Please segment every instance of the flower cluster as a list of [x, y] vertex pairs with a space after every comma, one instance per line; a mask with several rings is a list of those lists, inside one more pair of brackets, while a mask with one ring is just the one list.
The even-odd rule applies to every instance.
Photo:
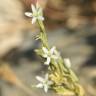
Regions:
[[42, 15], [43, 15], [42, 10], [42, 9], [39, 5], [37, 1], [36, 6], [32, 5], [31, 6], [32, 12], [34, 13], [29, 12], [25, 12], [25, 15], [29, 17], [32, 17], [32, 25], [34, 22], [35, 24], [37, 20], [42, 20], [43, 22], [44, 18]]
[[51, 61], [51, 59], [57, 60], [59, 58], [59, 54], [56, 50], [56, 47], [55, 46], [53, 47], [49, 50], [45, 47], [42, 47], [43, 53], [43, 57], [47, 59], [45, 63], [43, 64], [48, 65], [49, 65]]
[[41, 76], [36, 76], [36, 79], [39, 81], [41, 82], [35, 86], [38, 88], [44, 88], [44, 91], [47, 92], [50, 87], [53, 83], [53, 82], [49, 80], [48, 73], [47, 75], [46, 73], [45, 78], [39, 77]]
[[62, 95], [67, 95], [71, 94], [72, 95], [74, 94], [76, 96], [84, 96], [84, 93], [82, 88], [78, 83], [78, 79], [74, 72], [71, 69], [71, 63], [69, 59], [67, 58], [63, 59], [60, 55], [60, 54], [57, 50], [55, 46], [54, 45], [51, 49], [48, 45], [47, 38], [45, 31], [45, 28], [43, 22], [44, 19], [42, 9], [38, 3], [38, 1], [36, 5], [37, 6], [31, 5], [32, 10], [32, 14], [31, 12], [26, 12], [25, 15], [29, 17], [32, 17], [32, 24], [37, 22], [39, 25], [41, 31], [40, 34], [39, 34], [37, 39], [40, 39], [42, 43], [42, 47], [39, 49], [35, 50], [37, 54], [41, 56], [43, 58], [47, 60], [43, 63], [48, 66], [48, 72], [45, 76], [45, 78], [39, 77], [41, 76], [36, 76], [36, 78], [40, 83], [35, 86], [37, 88], [43, 88], [46, 93], [50, 87], [51, 89], [55, 90], [58, 93]]

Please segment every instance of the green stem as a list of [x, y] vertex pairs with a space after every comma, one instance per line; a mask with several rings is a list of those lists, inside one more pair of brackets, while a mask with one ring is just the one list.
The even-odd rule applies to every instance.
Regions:
[[38, 23], [40, 27], [40, 29], [44, 37], [44, 39], [42, 39], [42, 42], [45, 47], [49, 49], [48, 42], [48, 41], [45, 28], [43, 22], [39, 20], [38, 19]]

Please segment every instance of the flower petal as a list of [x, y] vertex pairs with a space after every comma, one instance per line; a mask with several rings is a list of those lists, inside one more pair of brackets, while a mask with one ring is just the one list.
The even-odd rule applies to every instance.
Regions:
[[44, 90], [47, 94], [48, 90], [48, 85], [45, 84], [44, 86]]
[[44, 17], [43, 16], [39, 16], [38, 19], [43, 21], [44, 19]]
[[32, 24], [34, 24], [35, 23], [37, 18], [35, 17], [33, 17], [32, 20]]
[[41, 82], [45, 81], [44, 80], [42, 77], [38, 76], [36, 76], [36, 79]]
[[40, 6], [37, 0], [36, 7], [37, 9], [41, 7]]
[[45, 80], [48, 80], [48, 76], [49, 78], [48, 74], [48, 72], [45, 76]]
[[37, 11], [34, 5], [32, 4], [31, 3], [31, 7], [33, 14], [36, 13], [37, 13]]
[[29, 17], [32, 17], [32, 13], [30, 12], [25, 12], [25, 15]]
[[53, 54], [56, 49], [56, 48], [57, 47], [53, 46], [50, 51], [51, 54]]
[[43, 88], [43, 84], [41, 83], [40, 83], [35, 86], [38, 88]]
[[48, 65], [49, 65], [51, 60], [50, 57], [47, 57], [47, 61], [43, 64]]
[[44, 53], [48, 54], [48, 49], [46, 47], [42, 47], [42, 49], [44, 52]]
[[67, 57], [66, 59], [65, 57], [64, 62], [67, 68], [70, 68], [71, 67], [71, 63], [69, 59]]

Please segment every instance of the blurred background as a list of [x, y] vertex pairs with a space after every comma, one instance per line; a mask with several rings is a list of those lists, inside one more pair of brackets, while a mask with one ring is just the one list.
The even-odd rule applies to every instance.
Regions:
[[[36, 55], [34, 51], [34, 49], [39, 47], [40, 43], [40, 42], [34, 40], [36, 35], [39, 31], [38, 26], [34, 24], [33, 26], [31, 23], [31, 18], [26, 17], [24, 14], [27, 11], [31, 12], [31, 8], [30, 5], [35, 3], [37, 0], [1, 0], [0, 3], [0, 96], [46, 96], [55, 96], [57, 95], [51, 92], [47, 94], [45, 94], [42, 90], [36, 89], [32, 89], [31, 86], [38, 83], [35, 78], [36, 75], [43, 75], [46, 70], [46, 66], [43, 66], [41, 58]], [[50, 46], [55, 45], [60, 52], [61, 54], [64, 58], [70, 58], [72, 64], [72, 68], [78, 76], [80, 78], [80, 82], [84, 88], [85, 90], [86, 96], [96, 96], [96, 0], [38, 0], [42, 7], [44, 12], [45, 19], [44, 24], [45, 24], [49, 42]]]

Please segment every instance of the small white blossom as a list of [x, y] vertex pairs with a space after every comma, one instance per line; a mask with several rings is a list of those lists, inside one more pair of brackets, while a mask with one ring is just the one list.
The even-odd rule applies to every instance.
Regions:
[[43, 57], [47, 59], [45, 63], [43, 64], [48, 65], [49, 65], [51, 61], [51, 59], [55, 59], [55, 60], [59, 58], [59, 54], [56, 49], [56, 47], [52, 47], [49, 51], [46, 47], [42, 47], [43, 53]]
[[47, 94], [49, 88], [51, 87], [49, 86], [53, 84], [53, 82], [47, 79], [50, 79], [48, 77], [48, 73], [47, 75], [46, 73], [45, 78], [39, 77], [41, 76], [36, 76], [36, 79], [41, 82], [35, 86], [38, 88], [44, 88], [44, 90]]
[[64, 63], [67, 68], [71, 68], [71, 64], [70, 59], [66, 58], [64, 58]]
[[32, 13], [30, 12], [25, 12], [25, 15], [29, 17], [32, 17], [32, 24], [36, 22], [38, 20], [39, 20], [43, 21], [44, 19], [42, 9], [39, 5], [37, 1], [36, 6], [32, 5], [34, 4], [31, 5]]

